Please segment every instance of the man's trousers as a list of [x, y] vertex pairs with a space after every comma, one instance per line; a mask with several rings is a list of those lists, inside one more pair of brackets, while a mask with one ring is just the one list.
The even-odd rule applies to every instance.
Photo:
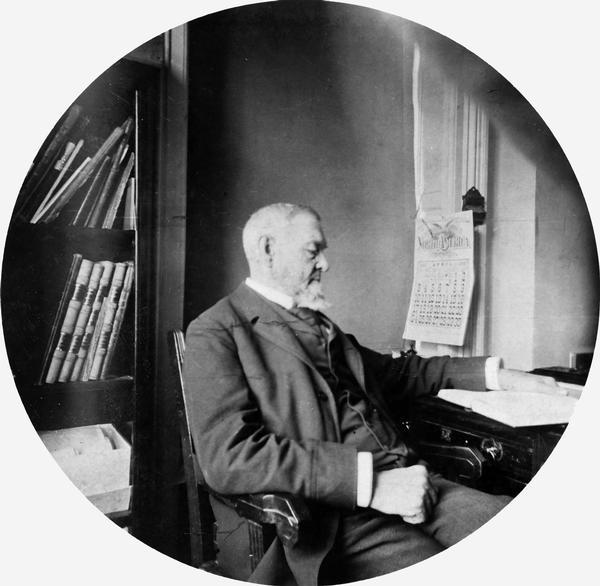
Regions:
[[361, 509], [356, 512], [342, 516], [334, 548], [327, 557], [321, 569], [319, 582], [323, 584], [341, 584], [366, 579], [396, 571], [421, 561], [453, 545], [486, 523], [510, 501], [509, 497], [491, 495], [450, 482], [437, 475], [432, 475], [431, 481], [439, 490], [439, 499], [430, 519], [425, 524], [415, 525], [405, 523], [400, 516], [382, 514], [369, 509]]

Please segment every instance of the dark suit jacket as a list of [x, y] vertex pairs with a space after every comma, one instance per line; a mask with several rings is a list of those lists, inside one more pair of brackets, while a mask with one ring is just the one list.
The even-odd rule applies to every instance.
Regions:
[[[319, 565], [333, 544], [341, 509], [353, 510], [356, 502], [357, 454], [355, 446], [342, 444], [336, 404], [330, 388], [311, 362], [286, 322], [290, 318], [288, 313], [242, 284], [236, 291], [196, 318], [186, 331], [185, 386], [192, 431], [201, 469], [209, 486], [223, 494], [255, 493], [269, 491], [289, 492], [304, 497], [319, 523], [312, 542], [286, 551], [287, 562], [299, 584], [316, 583]], [[484, 359], [423, 358], [415, 356], [395, 360], [362, 347], [350, 337], [340, 333], [348, 366], [373, 403], [386, 413], [392, 414], [419, 395], [437, 392], [442, 387], [484, 388]], [[272, 581], [267, 574], [261, 580]]]

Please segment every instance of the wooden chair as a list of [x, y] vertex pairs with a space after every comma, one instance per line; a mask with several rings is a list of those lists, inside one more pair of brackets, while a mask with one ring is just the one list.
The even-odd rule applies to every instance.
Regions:
[[232, 509], [247, 522], [249, 551], [244, 554], [249, 556], [249, 564], [251, 572], [255, 569], [275, 535], [286, 545], [295, 545], [301, 537], [301, 528], [308, 520], [308, 511], [302, 499], [286, 494], [263, 494], [239, 495], [234, 497], [219, 495], [206, 486], [195, 455], [193, 441], [190, 430], [184, 390], [183, 370], [183, 360], [185, 349], [184, 336], [182, 330], [174, 330], [169, 333], [169, 346], [173, 368], [173, 387], [176, 398], [188, 509], [189, 529], [190, 561], [191, 565], [216, 574], [227, 575], [227, 568], [222, 568], [217, 561], [218, 553], [215, 541], [215, 520], [211, 506], [210, 497]]
[[[178, 417], [188, 509], [190, 558], [191, 565], [213, 573], [241, 579], [237, 576], [233, 576], [217, 562], [216, 532], [220, 529], [216, 527], [211, 500], [219, 507], [226, 506], [246, 521], [248, 536], [248, 551], [236, 553], [234, 563], [241, 562], [243, 556], [248, 556], [250, 572], [254, 571], [275, 535], [286, 545], [293, 545], [310, 533], [307, 526], [309, 521], [308, 511], [302, 499], [288, 494], [262, 494], [227, 496], [219, 495], [206, 486], [194, 451], [193, 441], [190, 431], [184, 390], [183, 367], [185, 344], [182, 330], [174, 330], [169, 333], [169, 346], [173, 368], [173, 381]], [[445, 475], [460, 482], [473, 481], [481, 477], [484, 460], [477, 450], [471, 447], [443, 444], [425, 441], [421, 437], [420, 448], [426, 460]]]

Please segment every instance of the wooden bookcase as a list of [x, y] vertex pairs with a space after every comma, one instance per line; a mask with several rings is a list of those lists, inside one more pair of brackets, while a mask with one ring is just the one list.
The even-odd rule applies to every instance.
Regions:
[[[52, 430], [112, 422], [133, 444], [130, 470], [132, 493], [129, 510], [109, 514], [111, 518], [135, 534], [141, 532], [141, 520], [146, 518], [152, 499], [154, 367], [156, 322], [154, 294], [157, 276], [155, 253], [156, 202], [158, 198], [161, 125], [161, 110], [164, 99], [163, 37], [158, 37], [134, 53], [116, 63], [96, 79], [75, 101], [91, 120], [83, 135], [105, 137], [130, 115], [135, 119], [135, 170], [137, 197], [137, 230], [73, 227], [59, 221], [46, 224], [33, 224], [15, 215], [10, 224], [4, 253], [1, 298], [6, 347], [16, 386], [26, 410], [36, 430]], [[112, 367], [106, 380], [45, 384], [39, 384], [38, 380], [53, 322], [74, 252], [90, 260], [135, 261], [135, 278]]]

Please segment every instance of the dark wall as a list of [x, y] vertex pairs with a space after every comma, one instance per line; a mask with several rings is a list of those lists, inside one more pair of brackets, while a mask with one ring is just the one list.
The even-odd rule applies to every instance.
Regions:
[[[330, 247], [328, 253], [331, 269], [325, 277], [326, 291], [333, 305], [329, 313], [343, 328], [356, 334], [363, 343], [384, 351], [400, 346], [411, 286], [415, 204], [413, 159], [412, 46], [417, 41], [430, 66], [435, 67], [485, 108], [492, 127], [510, 138], [513, 147], [547, 183], [564, 193], [562, 186], [585, 208], [577, 182], [562, 150], [535, 110], [504, 77], [468, 50], [433, 31], [388, 14], [351, 5], [317, 1], [279, 2], [252, 5], [210, 15], [190, 23], [190, 115], [185, 324], [239, 284], [248, 275], [241, 245], [241, 232], [248, 215], [260, 206], [280, 200], [312, 205], [320, 212]], [[598, 275], [596, 255], [591, 254], [580, 272]], [[489, 175], [510, 178], [511, 169], [495, 168], [492, 156]], [[593, 234], [584, 208], [586, 234]], [[510, 192], [497, 196], [510, 199]]]
[[400, 345], [412, 276], [414, 189], [412, 149], [411, 62], [410, 43], [404, 43], [406, 21], [380, 12], [339, 4], [313, 2], [279, 2], [251, 6], [214, 14], [190, 23], [190, 120], [186, 322], [226, 294], [248, 275], [241, 247], [241, 231], [249, 214], [260, 206], [281, 200], [312, 205], [321, 214], [329, 244], [330, 271], [324, 282], [333, 305], [329, 315], [367, 344], [384, 350]]

